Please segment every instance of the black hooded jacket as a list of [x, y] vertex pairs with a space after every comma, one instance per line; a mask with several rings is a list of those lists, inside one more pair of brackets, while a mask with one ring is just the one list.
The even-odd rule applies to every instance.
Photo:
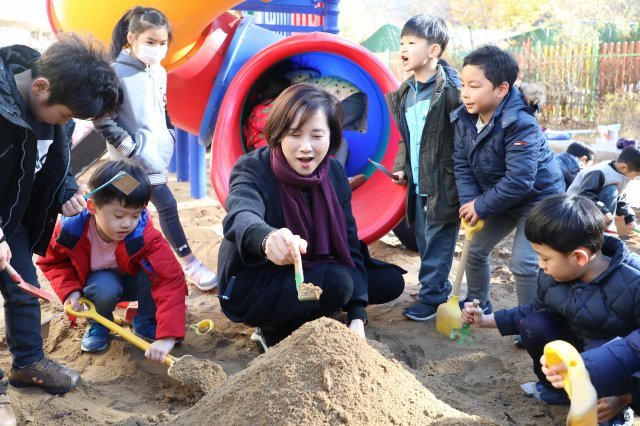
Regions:
[[31, 251], [37, 254], [44, 255], [54, 228], [57, 216], [63, 203], [72, 197], [77, 190], [77, 184], [70, 170], [70, 147], [73, 122], [54, 126], [54, 141], [47, 154], [47, 158], [41, 170], [36, 175], [35, 168], [38, 154], [36, 134], [27, 122], [13, 95], [14, 76], [30, 68], [40, 55], [37, 51], [25, 46], [16, 45], [0, 49], [0, 226], [8, 239], [12, 236], [18, 224], [22, 222], [28, 230]]

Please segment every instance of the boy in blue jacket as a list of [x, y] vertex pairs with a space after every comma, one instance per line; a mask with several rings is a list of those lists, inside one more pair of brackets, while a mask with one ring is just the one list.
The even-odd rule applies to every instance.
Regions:
[[514, 84], [520, 70], [513, 56], [497, 47], [489, 45], [475, 50], [465, 57], [461, 73], [462, 83], [462, 105], [451, 114], [451, 119], [455, 124], [454, 171], [461, 206], [459, 215], [473, 225], [479, 219], [485, 219], [484, 229], [476, 235], [471, 245], [466, 268], [468, 292], [466, 300], [478, 299], [486, 313], [493, 311], [489, 299], [490, 275], [489, 255], [494, 246], [516, 229], [509, 268], [515, 279], [518, 303], [525, 304], [535, 300], [538, 273], [537, 256], [524, 236], [524, 225], [528, 214], [536, 203], [551, 195], [564, 191], [564, 181], [554, 156], [541, 132], [533, 111]]
[[571, 143], [567, 148], [566, 152], [561, 153], [556, 155], [556, 159], [564, 177], [565, 187], [568, 189], [575, 179], [578, 173], [585, 168], [593, 165], [595, 160], [595, 151], [582, 142], [576, 142]]
[[569, 404], [565, 390], [556, 390], [546, 378], [540, 364], [544, 346], [555, 339], [570, 342], [579, 352], [600, 346], [619, 336], [627, 336], [640, 326], [640, 256], [629, 252], [623, 242], [618, 239], [604, 235], [606, 222], [603, 214], [593, 202], [585, 197], [560, 194], [549, 197], [534, 207], [526, 222], [525, 233], [540, 258], [540, 272], [537, 298], [534, 302], [486, 315], [472, 307], [472, 303], [465, 303], [462, 320], [481, 328], [497, 328], [502, 335], [521, 334], [523, 344], [533, 361], [534, 371], [539, 381], [522, 385], [523, 391], [548, 404]]
[[394, 166], [394, 183], [408, 186], [406, 202], [406, 216], [408, 224], [415, 221], [416, 241], [421, 260], [418, 276], [421, 287], [416, 301], [405, 308], [402, 312], [407, 318], [418, 321], [426, 321], [434, 318], [438, 305], [446, 301], [451, 291], [448, 275], [452, 262], [459, 226], [458, 210], [459, 206], [452, 161], [454, 130], [448, 115], [459, 106], [460, 80], [457, 72], [439, 60], [448, 43], [448, 28], [443, 18], [427, 15], [418, 15], [408, 20], [401, 32], [401, 44], [402, 66], [404, 71], [409, 71], [414, 74], [402, 84], [397, 91], [387, 94], [386, 98], [402, 137]]

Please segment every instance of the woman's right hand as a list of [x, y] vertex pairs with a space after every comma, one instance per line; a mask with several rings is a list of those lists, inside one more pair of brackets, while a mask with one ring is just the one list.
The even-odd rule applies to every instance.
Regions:
[[64, 303], [65, 306], [71, 304], [74, 311], [79, 312], [83, 311], [83, 305], [79, 303], [78, 302], [78, 301], [81, 296], [81, 292], [79, 291], [74, 291], [68, 295]]
[[268, 259], [275, 264], [280, 266], [294, 263], [293, 253], [296, 252], [301, 254], [305, 254], [307, 249], [307, 241], [294, 234], [287, 228], [281, 228], [268, 236], [265, 246], [265, 254]]
[[9, 245], [8, 245], [7, 241], [3, 241], [5, 242], [0, 243], [0, 270], [4, 270], [5, 266], [10, 263], [10, 262], [12, 255]]

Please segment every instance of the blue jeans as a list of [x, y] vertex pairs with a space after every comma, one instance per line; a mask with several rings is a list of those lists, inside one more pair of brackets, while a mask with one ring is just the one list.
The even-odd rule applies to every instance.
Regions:
[[[22, 291], [11, 279], [7, 273], [3, 271], [0, 283], [0, 291], [4, 299], [5, 331], [8, 347], [13, 359], [13, 365], [17, 367], [24, 367], [40, 360], [44, 357], [43, 342], [40, 335], [41, 321], [40, 305], [37, 298]], [[30, 247], [27, 229], [22, 225], [18, 225], [15, 232], [7, 241], [12, 252], [11, 265], [20, 274], [25, 281], [40, 288], [35, 267], [32, 260], [33, 254]], [[0, 370], [0, 378], [4, 377]]]
[[446, 302], [452, 289], [448, 276], [451, 267], [459, 229], [459, 221], [441, 224], [429, 224], [426, 213], [427, 197], [413, 195], [416, 197], [415, 224], [416, 241], [421, 261], [418, 277], [421, 287], [418, 294], [417, 300], [422, 303], [434, 306]]
[[537, 295], [538, 257], [524, 233], [526, 219], [534, 204], [530, 204], [523, 207], [489, 217], [485, 221], [484, 228], [475, 235], [470, 248], [465, 271], [466, 273], [468, 290], [467, 299], [479, 299], [482, 306], [489, 298], [490, 282], [491, 278], [489, 257], [492, 249], [515, 229], [516, 231], [512, 248], [512, 253], [508, 268], [514, 275], [516, 287], [518, 304], [522, 305], [534, 301]]
[[[113, 312], [118, 302], [123, 301], [138, 301], [137, 318], [138, 323], [143, 324], [155, 323], [156, 306], [151, 294], [151, 281], [145, 272], [141, 270], [134, 276], [127, 275], [121, 276], [116, 272], [109, 270], [94, 271], [88, 276], [82, 295], [94, 303], [97, 312], [102, 316], [113, 321]], [[89, 320], [90, 324], [95, 321]]]
[[608, 185], [603, 187], [600, 191], [597, 196], [597, 200], [602, 202], [612, 215], [614, 216], [616, 215], [618, 194], [618, 189], [616, 185]]

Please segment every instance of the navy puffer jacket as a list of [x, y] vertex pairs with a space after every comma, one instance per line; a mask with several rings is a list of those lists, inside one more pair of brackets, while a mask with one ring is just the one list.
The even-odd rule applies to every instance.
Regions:
[[564, 181], [567, 189], [575, 179], [576, 175], [580, 172], [581, 168], [578, 158], [566, 152], [556, 155], [556, 159], [563, 175]]
[[536, 301], [529, 304], [495, 312], [495, 319], [501, 335], [510, 335], [519, 334], [520, 323], [523, 318], [535, 312], [546, 311], [556, 314], [565, 319], [567, 324], [587, 346], [591, 340], [609, 340], [619, 336], [626, 336], [640, 327], [640, 256], [629, 251], [621, 240], [606, 235], [602, 253], [611, 259], [608, 269], [590, 283], [576, 281], [559, 283], [546, 273], [540, 272], [538, 283], [538, 293]]
[[479, 116], [469, 114], [463, 104], [451, 113], [451, 119], [455, 124], [454, 169], [459, 198], [461, 206], [475, 199], [475, 209], [480, 218], [486, 218], [532, 202], [540, 201], [550, 195], [564, 192], [565, 188], [563, 177], [555, 158], [544, 137], [534, 115], [534, 109], [527, 104], [520, 91], [514, 87], [498, 107], [490, 121], [481, 132], [477, 133], [476, 123]]

